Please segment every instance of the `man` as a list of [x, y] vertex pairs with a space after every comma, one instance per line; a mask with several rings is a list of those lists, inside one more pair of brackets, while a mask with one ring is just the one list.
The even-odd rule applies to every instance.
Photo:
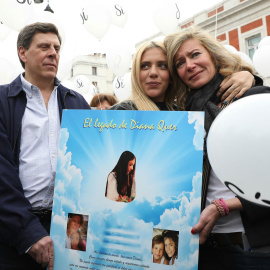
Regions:
[[57, 153], [62, 109], [91, 109], [81, 95], [62, 86], [56, 77], [58, 67], [61, 38], [55, 25], [48, 23], [35, 23], [25, 27], [19, 33], [17, 43], [18, 55], [25, 72], [18, 77], [10, 84], [0, 86], [0, 222], [0, 270], [41, 269], [47, 266], [49, 270], [53, 269], [53, 242], [49, 236], [51, 213], [56, 169]]

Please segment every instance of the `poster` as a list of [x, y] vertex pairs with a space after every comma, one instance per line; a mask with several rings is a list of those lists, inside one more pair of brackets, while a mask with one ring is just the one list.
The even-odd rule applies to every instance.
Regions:
[[204, 130], [203, 126], [204, 116], [203, 112], [125, 111], [65, 110], [63, 114], [59, 143], [58, 158], [51, 229], [51, 236], [54, 242], [54, 270], [105, 269], [141, 270], [160, 269], [198, 269], [198, 257], [199, 237], [190, 233], [192, 227], [199, 220], [201, 195], [203, 142]]

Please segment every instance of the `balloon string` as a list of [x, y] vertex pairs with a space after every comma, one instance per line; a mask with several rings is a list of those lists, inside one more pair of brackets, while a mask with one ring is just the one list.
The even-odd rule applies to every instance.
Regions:
[[101, 104], [100, 98], [98, 94], [98, 99], [100, 106], [100, 110], [103, 110]]
[[[102, 61], [103, 74], [106, 74], [106, 71], [104, 66], [104, 62]], [[101, 50], [101, 59], [103, 56], [103, 54], [101, 46], [101, 42], [99, 39], [99, 43]], [[102, 111], [102, 108], [101, 103], [99, 98], [100, 107]]]
[[94, 93], [97, 94], [98, 100], [100, 106], [100, 110], [103, 110], [101, 104], [100, 95], [99, 97], [98, 93], [96, 93], [95, 89], [97, 88], [94, 88]]
[[[96, 92], [97, 89], [95, 85], [93, 85], [93, 83], [91, 84], [94, 86], [93, 91], [95, 96], [96, 94], [97, 96], [98, 97], [98, 101], [100, 105], [101, 110], [102, 110], [100, 98], [97, 91]], [[90, 73], [91, 71], [91, 65], [89, 61]]]

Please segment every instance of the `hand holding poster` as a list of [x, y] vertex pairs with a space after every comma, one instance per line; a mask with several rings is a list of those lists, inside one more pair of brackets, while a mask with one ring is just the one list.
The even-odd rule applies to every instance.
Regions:
[[191, 227], [197, 223], [200, 213], [202, 171], [203, 127], [203, 113], [197, 112], [93, 111], [83, 110], [66, 110], [63, 114], [58, 154], [58, 163], [55, 188], [51, 235], [54, 242], [55, 257], [54, 270], [70, 269], [124, 269], [128, 270], [149, 269], [197, 269], [199, 237], [190, 233]]

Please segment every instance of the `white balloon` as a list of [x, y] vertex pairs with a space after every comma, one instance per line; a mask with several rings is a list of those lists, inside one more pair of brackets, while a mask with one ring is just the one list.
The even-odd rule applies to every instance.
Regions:
[[177, 30], [177, 28], [179, 23], [180, 13], [178, 6], [174, 3], [173, 2], [169, 2], [166, 0], [156, 7], [153, 13], [153, 19], [155, 24], [160, 31], [165, 35], [169, 34]]
[[127, 73], [121, 78], [116, 76], [113, 82], [113, 90], [116, 96], [120, 102], [127, 99], [131, 96], [131, 72]]
[[87, 103], [90, 104], [91, 99], [92, 101], [93, 95], [89, 94], [88, 94], [84, 94], [83, 96]]
[[270, 206], [270, 172], [269, 168], [270, 152], [270, 94], [259, 94], [246, 97], [230, 105], [219, 114], [213, 123], [208, 134], [207, 145], [208, 156], [213, 169], [221, 181], [225, 183], [234, 193], [252, 202], [266, 206]]
[[106, 56], [106, 60], [108, 67], [116, 76], [121, 77], [127, 72], [128, 72], [131, 64], [132, 58], [132, 57], [131, 53], [129, 49], [124, 43], [120, 43], [120, 44], [115, 43], [110, 46], [107, 51]]
[[237, 50], [234, 46], [226, 44], [222, 46], [224, 46], [229, 52], [236, 54], [239, 52]]
[[18, 68], [12, 63], [8, 60], [4, 58], [0, 57], [0, 85], [5, 84], [7, 84], [14, 80], [18, 75]]
[[267, 36], [263, 38], [258, 45], [258, 49], [259, 48], [262, 46], [270, 46], [270, 36]]
[[11, 31], [11, 28], [7, 27], [7, 26], [0, 22], [0, 39], [1, 41], [5, 40]]
[[251, 59], [246, 53], [240, 51], [236, 53], [241, 57], [241, 59], [252, 66], [253, 66], [253, 63]]
[[82, 24], [82, 19], [80, 15], [81, 7], [80, 1], [66, 0], [50, 0], [50, 7], [53, 9], [55, 17], [58, 19], [65, 31], [66, 35], [73, 32], [74, 31], [78, 32], [80, 30], [77, 28], [84, 28]]
[[63, 80], [70, 77], [71, 76], [72, 64], [72, 59], [70, 58], [64, 58], [63, 60], [61, 56], [59, 62], [57, 75], [58, 79]]
[[97, 2], [92, 1], [90, 2], [86, 2], [84, 8], [83, 7], [84, 19], [84, 25], [90, 34], [99, 39], [102, 39], [108, 30], [111, 23], [111, 18], [110, 13], [108, 7], [101, 3], [97, 3]]
[[[41, 2], [43, 3], [35, 3], [34, 6], [34, 10], [36, 14], [36, 12], [40, 13], [38, 12], [43, 12], [47, 6], [48, 4], [48, 2], [46, 1]], [[53, 10], [54, 12], [54, 7], [52, 8]], [[50, 5], [51, 7], [51, 2]]]
[[23, 71], [23, 70], [22, 66], [21, 66], [17, 52], [17, 42], [18, 32], [13, 30], [11, 30], [11, 31], [7, 37], [6, 38], [6, 39], [0, 42], [0, 58], [2, 57], [6, 59], [17, 67], [18, 70], [19, 68], [22, 69], [17, 72]]
[[0, 20], [7, 26], [13, 29], [13, 30], [20, 31], [26, 24], [29, 19], [33, 13], [34, 9], [33, 4], [34, 6], [34, 1], [27, 1], [5, 0], [1, 0], [0, 3]]
[[83, 95], [88, 94], [89, 94], [89, 92], [91, 84], [87, 76], [83, 75], [79, 75], [77, 76], [76, 76], [74, 81], [73, 84], [73, 90], [74, 90]]
[[67, 79], [63, 80], [61, 82], [62, 85], [69, 89], [75, 90], [74, 84], [71, 80]]
[[122, 28], [116, 26], [112, 24], [110, 27], [110, 28], [106, 35], [100, 42], [99, 46], [103, 53], [104, 54], [111, 50], [112, 45], [114, 47], [120, 46], [121, 48], [124, 47], [128, 48], [130, 51], [130, 52], [134, 50], [136, 51], [135, 47], [134, 42], [130, 37], [126, 31]]
[[256, 50], [253, 56], [253, 60], [254, 66], [256, 70], [261, 76], [266, 77], [270, 76], [270, 46], [268, 45], [264, 45], [266, 46], [262, 46]]
[[127, 10], [121, 2], [121, 4], [117, 4], [119, 3], [117, 2], [113, 4], [110, 9], [110, 12], [112, 20], [112, 24], [119, 27], [124, 27], [126, 23], [128, 18], [128, 14]]
[[[88, 104], [90, 104], [91, 99], [92, 101], [93, 95], [94, 95], [96, 91], [96, 87], [93, 85], [89, 83], [89, 88], [88, 92], [86, 88], [82, 89], [84, 90], [80, 89], [78, 91], [78, 86], [76, 80], [74, 82], [70, 81], [72, 80], [66, 79], [62, 81], [61, 80], [61, 84], [66, 87], [66, 88], [71, 89], [75, 91], [80, 93], [84, 97]], [[86, 81], [84, 77], [84, 75], [80, 75], [76, 78], [78, 79], [80, 84], [80, 81], [84, 80], [84, 82], [88, 83], [88, 77]]]

